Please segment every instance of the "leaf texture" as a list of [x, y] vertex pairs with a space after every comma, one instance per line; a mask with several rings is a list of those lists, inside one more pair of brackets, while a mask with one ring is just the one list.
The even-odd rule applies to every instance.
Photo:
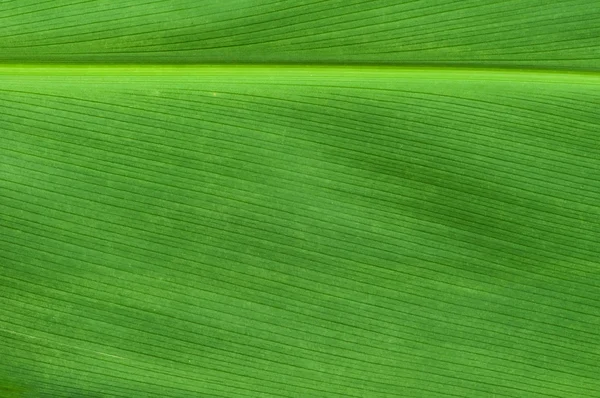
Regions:
[[600, 182], [598, 36], [596, 4], [590, 1], [395, 2], [141, 1], [18, 1], [2, 1], [0, 12], [0, 182], [0, 397], [600, 397]]
[[70, 0], [4, 0], [0, 9], [0, 60], [7, 62], [83, 62], [172, 63], [280, 63], [455, 64], [526, 66], [560, 69], [598, 69], [600, 56], [600, 3], [588, 0], [560, 1], [528, 0], [489, 1], [473, 0], [448, 1], [424, 0], [397, 2], [389, 1], [339, 0], [298, 1], [237, 0], [233, 1], [213, 0], [125, 1], [95, 0], [78, 1]]

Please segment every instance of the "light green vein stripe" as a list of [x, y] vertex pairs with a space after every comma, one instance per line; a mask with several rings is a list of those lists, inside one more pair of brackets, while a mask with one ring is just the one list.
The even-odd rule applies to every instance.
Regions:
[[0, 77], [31, 76], [79, 76], [134, 77], [155, 76], [159, 77], [226, 76], [250, 76], [273, 79], [275, 81], [295, 77], [310, 80], [317, 78], [391, 78], [454, 79], [467, 80], [519, 80], [536, 82], [561, 83], [600, 84], [600, 72], [592, 71], [581, 71], [505, 68], [480, 68], [440, 67], [425, 66], [421, 67], [403, 66], [365, 66], [313, 65], [277, 65], [241, 64], [237, 65], [215, 64], [182, 65], [170, 64], [139, 65], [99, 64], [37, 64], [0, 64]]

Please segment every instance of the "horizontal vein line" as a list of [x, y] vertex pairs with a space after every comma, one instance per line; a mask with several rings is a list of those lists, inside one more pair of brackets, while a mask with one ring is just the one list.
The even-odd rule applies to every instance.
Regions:
[[500, 78], [506, 75], [527, 78], [544, 78], [559, 77], [576, 80], [584, 79], [600, 85], [600, 70], [538, 68], [522, 67], [512, 67], [504, 65], [481, 66], [480, 64], [465, 62], [461, 64], [424, 63], [404, 63], [375, 65], [371, 63], [351, 63], [347, 62], [339, 63], [247, 63], [145, 63], [141, 64], [125, 63], [83, 63], [63, 64], [55, 62], [35, 63], [0, 62], [0, 75], [20, 75], [43, 76], [47, 75], [66, 76], [75, 75], [92, 76], [99, 75], [128, 76], [163, 75], [189, 77], [191, 72], [196, 72], [200, 75], [204, 75], [208, 72], [218, 72], [231, 75], [243, 75], [250, 72], [261, 73], [272, 78], [272, 71], [291, 72], [313, 78], [332, 75], [339, 77], [338, 72], [361, 74], [367, 76], [379, 73], [383, 77], [395, 76], [393, 74], [418, 74], [433, 75], [443, 72], [473, 78], [473, 75], [488, 75], [492, 78]]

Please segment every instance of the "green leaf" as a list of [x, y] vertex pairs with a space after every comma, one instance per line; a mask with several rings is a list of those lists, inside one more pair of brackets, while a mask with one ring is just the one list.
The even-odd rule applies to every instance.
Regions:
[[599, 10], [594, 1], [406, 1], [148, 1], [15, 1], [0, 4], [0, 397], [600, 397], [600, 136]]
[[386, 1], [340, 0], [296, 1], [248, 0], [225, 1], [221, 0], [184, 0], [152, 1], [124, 0], [117, 3], [111, 0], [50, 0], [4, 1], [0, 13], [0, 60], [7, 62], [42, 62], [213, 63], [269, 63], [450, 64], [528, 66], [568, 69], [598, 69], [600, 56], [600, 5], [594, 0], [507, 0], [503, 1], [481, 0], [440, 1], [436, 0]]

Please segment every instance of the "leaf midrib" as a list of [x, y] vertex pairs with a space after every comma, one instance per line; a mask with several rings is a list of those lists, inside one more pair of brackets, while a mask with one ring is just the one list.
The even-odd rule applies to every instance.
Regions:
[[138, 64], [37, 64], [0, 64], [0, 78], [10, 76], [128, 76], [181, 76], [200, 76], [223, 75], [264, 77], [280, 80], [286, 77], [299, 76], [310, 78], [347, 78], [351, 77], [378, 78], [458, 79], [463, 80], [502, 80], [531, 81], [553, 83], [600, 84], [600, 71], [558, 70], [523, 68], [484, 68], [474, 67], [424, 66], [420, 67], [399, 65], [372, 66], [368, 65], [340, 65], [306, 64], [300, 65], [274, 64]]

